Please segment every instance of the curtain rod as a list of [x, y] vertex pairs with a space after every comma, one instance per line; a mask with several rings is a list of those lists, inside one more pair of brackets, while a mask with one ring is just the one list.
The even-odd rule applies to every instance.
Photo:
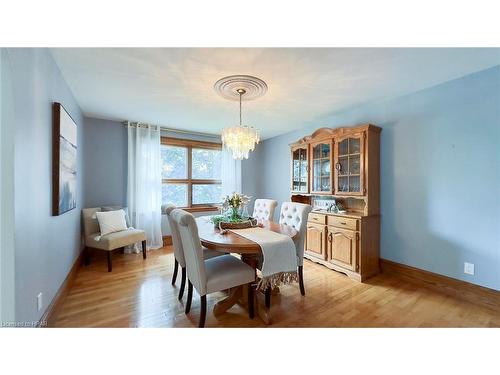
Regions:
[[[162, 130], [178, 133], [183, 134], [199, 135], [203, 136], [214, 137], [220, 137], [220, 134], [216, 134], [201, 132], [184, 130], [165, 127], [165, 126], [158, 125], [154, 125], [152, 126], [157, 126]], [[153, 124], [142, 123], [138, 122], [124, 121], [123, 124], [124, 126], [128, 126], [131, 124], [138, 124], [151, 125]]]

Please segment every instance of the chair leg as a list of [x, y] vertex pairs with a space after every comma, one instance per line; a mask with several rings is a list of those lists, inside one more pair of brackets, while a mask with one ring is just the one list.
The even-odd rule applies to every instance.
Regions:
[[108, 272], [112, 272], [112, 255], [111, 251], [107, 251], [107, 260], [108, 268]]
[[192, 283], [188, 280], [188, 293], [185, 310], [185, 314], [188, 314], [190, 311], [192, 299], [193, 287]]
[[301, 295], [304, 296], [305, 294], [304, 282], [303, 277], [303, 266], [298, 266], [298, 269], [299, 283]]
[[146, 259], [146, 240], [143, 240], [142, 243], [142, 249], [143, 259]]
[[254, 296], [252, 283], [249, 283], [248, 286], [248, 306], [249, 318], [252, 319], [254, 318]]
[[183, 295], [185, 287], [186, 277], [186, 269], [185, 267], [181, 267], [181, 284], [178, 297], [179, 300], [182, 300]]
[[171, 283], [173, 285], [175, 284], [177, 276], [179, 263], [178, 263], [177, 259], [175, 259], [174, 268], [174, 270]]
[[266, 288], [265, 293], [265, 304], [266, 308], [270, 308], [271, 304], [271, 294], [272, 290], [270, 286]]
[[84, 252], [84, 263], [87, 267], [90, 263], [90, 249], [87, 247], [85, 247]]
[[199, 324], [199, 328], [204, 328], [205, 325], [207, 304], [206, 297], [206, 295], [200, 297], [201, 307]]

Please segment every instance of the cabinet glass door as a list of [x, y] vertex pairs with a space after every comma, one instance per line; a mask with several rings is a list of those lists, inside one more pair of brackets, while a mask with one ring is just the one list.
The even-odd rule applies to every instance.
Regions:
[[337, 145], [337, 150], [335, 170], [336, 178], [336, 190], [337, 194], [343, 194], [360, 195], [364, 194], [363, 185], [363, 172], [362, 168], [363, 158], [363, 142], [364, 138], [361, 133], [360, 135], [339, 139]]
[[296, 148], [292, 150], [292, 191], [297, 192], [308, 193], [308, 168], [307, 147], [302, 147], [300, 148]]
[[332, 193], [331, 174], [331, 143], [328, 142], [313, 144], [312, 147], [312, 166], [311, 170], [312, 188], [312, 192], [319, 193]]

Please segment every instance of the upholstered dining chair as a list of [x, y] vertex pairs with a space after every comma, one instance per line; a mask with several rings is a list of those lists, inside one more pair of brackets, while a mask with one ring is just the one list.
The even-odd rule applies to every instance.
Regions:
[[[183, 247], [181, 242], [178, 228], [177, 223], [172, 219], [171, 213], [176, 207], [171, 204], [167, 204], [162, 206], [162, 214], [167, 215], [168, 220], [172, 238], [172, 244], [174, 248], [174, 270], [171, 283], [174, 285], [176, 281], [178, 270], [179, 264], [181, 267], [181, 284], [178, 296], [178, 299], [181, 300], [183, 296], [185, 288], [186, 276], [186, 265]], [[224, 253], [204, 248], [203, 247], [203, 259], [209, 259], [218, 256], [224, 255]]]
[[116, 250], [124, 248], [125, 246], [134, 244], [138, 242], [142, 242], [142, 247], [143, 259], [146, 259], [146, 236], [145, 231], [131, 228], [125, 230], [107, 234], [102, 236], [100, 234], [100, 229], [98, 220], [95, 214], [104, 210], [100, 207], [94, 208], [86, 208], [82, 209], [85, 250], [85, 264], [88, 265], [90, 261], [90, 249], [97, 249], [107, 252], [108, 272], [112, 272], [112, 253]]
[[311, 205], [292, 202], [282, 202], [279, 220], [279, 223], [291, 226], [299, 233], [294, 240], [296, 248], [300, 291], [302, 295], [305, 295], [305, 290], [303, 276], [304, 245], [306, 233], [308, 216], [312, 209]]
[[254, 208], [253, 212], [252, 217], [261, 220], [272, 220], [274, 216], [274, 212], [277, 205], [277, 201], [269, 199], [256, 199], [254, 204]]
[[199, 323], [199, 327], [204, 327], [206, 316], [206, 295], [215, 292], [243, 285], [248, 284], [248, 308], [250, 320], [254, 317], [253, 305], [254, 301], [253, 291], [251, 283], [255, 282], [255, 272], [253, 268], [235, 257], [228, 255], [224, 255], [204, 260], [202, 254], [202, 247], [199, 236], [197, 224], [193, 215], [181, 209], [173, 209], [170, 214], [178, 226], [181, 241], [185, 257], [188, 281], [188, 294], [185, 312], [187, 315], [191, 309], [193, 286], [200, 296], [201, 308]]

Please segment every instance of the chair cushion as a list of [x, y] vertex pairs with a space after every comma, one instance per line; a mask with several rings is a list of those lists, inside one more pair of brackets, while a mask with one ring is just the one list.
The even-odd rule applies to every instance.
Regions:
[[146, 239], [146, 235], [144, 231], [135, 229], [127, 229], [127, 230], [111, 233], [100, 237], [100, 233], [95, 233], [86, 237], [86, 246], [103, 250], [112, 250], [116, 249], [145, 240]]
[[207, 282], [207, 294], [249, 283], [255, 281], [255, 272], [253, 268], [240, 260], [230, 255], [223, 255], [212, 258], [205, 261], [205, 267]]

